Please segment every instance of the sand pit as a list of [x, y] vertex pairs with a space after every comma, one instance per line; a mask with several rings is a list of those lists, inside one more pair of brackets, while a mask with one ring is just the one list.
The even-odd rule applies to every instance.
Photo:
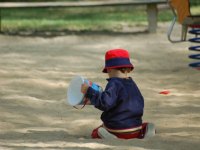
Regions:
[[[191, 44], [187, 42], [183, 43], [172, 44], [167, 40], [166, 33], [168, 25], [159, 24], [159, 29], [157, 34], [120, 34], [108, 35], [104, 34], [76, 35], [69, 35], [51, 38], [10, 36], [0, 35], [0, 123], [0, 149], [73, 149], [88, 150], [92, 149], [139, 150], [173, 150], [197, 150], [199, 146], [200, 136], [200, 72], [188, 67], [188, 63], [193, 62], [187, 57], [190, 52], [186, 49]], [[94, 140], [90, 138], [91, 130], [101, 124], [100, 118], [101, 112], [91, 106], [87, 106], [82, 110], [77, 110], [65, 103], [67, 87], [71, 79], [76, 75], [82, 75], [104, 87], [106, 84], [106, 75], [101, 73], [104, 63], [104, 54], [107, 49], [116, 48], [116, 46], [130, 50], [132, 61], [135, 65], [135, 70], [131, 75], [139, 86], [145, 99], [145, 110], [143, 120], [155, 123], [157, 130], [157, 135], [151, 139], [143, 140]], [[170, 90], [169, 95], [162, 95], [158, 93], [163, 90]]]

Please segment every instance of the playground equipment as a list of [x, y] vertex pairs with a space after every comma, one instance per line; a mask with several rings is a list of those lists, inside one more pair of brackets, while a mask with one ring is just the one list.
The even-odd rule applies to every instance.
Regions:
[[[189, 39], [190, 42], [194, 43], [198, 43], [199, 45], [195, 46], [197, 45], [193, 46], [190, 46], [189, 49], [191, 51], [198, 51], [200, 52], [200, 37], [198, 37], [200, 34], [200, 29], [194, 29], [189, 31], [190, 34], [193, 34], [197, 37]], [[200, 62], [192, 62], [194, 63], [190, 63], [189, 66], [197, 69], [200, 70]], [[189, 58], [194, 59], [200, 60], [200, 54], [193, 54], [189, 55]]]
[[[172, 42], [179, 42], [171, 39], [171, 35], [175, 24], [177, 20], [182, 26], [182, 32], [180, 41], [186, 41], [187, 33], [189, 27], [192, 28], [200, 28], [200, 15], [192, 15], [190, 9], [190, 0], [168, 0], [168, 3], [172, 10], [174, 17], [171, 24], [167, 34], [168, 36], [168, 40]], [[199, 3], [200, 5], [199, 1], [197, 4]], [[199, 0], [195, 0], [197, 1]]]
[[[191, 14], [191, 12], [190, 7], [192, 3], [194, 3], [200, 6], [200, 1], [198, 0], [168, 0], [168, 3], [172, 10], [174, 17], [168, 31], [167, 35], [170, 42], [180, 42], [187, 41], [187, 39], [188, 28], [192, 28], [193, 29], [188, 32], [191, 34], [196, 36], [194, 38], [190, 38], [188, 41], [194, 43], [199, 45], [191, 46], [188, 48], [190, 49], [188, 50], [197, 52], [200, 51], [200, 38], [198, 37], [200, 34], [200, 13], [199, 15], [195, 15]], [[181, 39], [179, 40], [172, 40], [171, 35], [176, 21], [178, 21], [182, 26]], [[200, 62], [192, 62], [194, 63], [190, 63], [189, 66], [197, 69], [200, 70]], [[199, 60], [200, 58], [200, 54], [193, 54], [189, 55], [189, 58]]]

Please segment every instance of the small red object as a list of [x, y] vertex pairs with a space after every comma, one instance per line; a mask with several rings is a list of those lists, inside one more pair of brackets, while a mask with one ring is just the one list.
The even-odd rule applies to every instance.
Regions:
[[200, 70], [200, 67], [195, 68], [198, 70]]
[[164, 90], [160, 92], [158, 93], [160, 94], [167, 95], [171, 92], [168, 90]]

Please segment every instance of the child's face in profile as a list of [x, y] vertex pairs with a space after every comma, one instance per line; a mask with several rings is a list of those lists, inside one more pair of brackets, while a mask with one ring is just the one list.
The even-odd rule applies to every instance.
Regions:
[[115, 69], [107, 69], [107, 71], [109, 78], [113, 77], [117, 77], [121, 76], [121, 72], [119, 70]]
[[112, 77], [112, 73], [113, 71], [112, 70], [114, 69], [107, 69], [107, 72], [110, 79]]
[[127, 78], [127, 73], [131, 72], [129, 71], [130, 72], [125, 71], [124, 73], [117, 69], [107, 69], [107, 71], [109, 78], [116, 77], [123, 78]]

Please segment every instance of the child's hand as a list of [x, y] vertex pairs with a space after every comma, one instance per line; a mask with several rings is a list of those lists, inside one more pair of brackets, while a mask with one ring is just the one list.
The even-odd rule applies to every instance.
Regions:
[[[87, 94], [86, 93], [89, 87], [89, 85], [88, 85], [85, 83], [81, 85], [81, 91], [83, 94]], [[85, 105], [90, 105], [91, 103], [89, 99], [88, 98], [84, 98], [84, 102], [86, 102]]]
[[85, 105], [91, 105], [90, 99], [86, 98], [84, 98]]
[[86, 93], [89, 87], [90, 86], [85, 83], [81, 85], [81, 91], [84, 95]]

